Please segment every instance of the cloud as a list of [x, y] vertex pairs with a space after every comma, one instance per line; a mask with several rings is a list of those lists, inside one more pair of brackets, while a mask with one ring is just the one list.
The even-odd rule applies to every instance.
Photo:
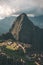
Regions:
[[14, 12], [16, 11], [8, 6], [2, 5], [4, 6], [0, 6], [0, 18], [2, 18], [10, 15]]
[[42, 15], [43, 13], [43, 0], [0, 0], [0, 18], [3, 18], [11, 15], [14, 14], [19, 13], [17, 14], [24, 12], [28, 14], [37, 15], [35, 16], [39, 15]]

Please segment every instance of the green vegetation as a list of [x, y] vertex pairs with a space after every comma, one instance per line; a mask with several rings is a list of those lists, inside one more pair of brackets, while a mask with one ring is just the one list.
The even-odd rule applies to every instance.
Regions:
[[4, 46], [1, 47], [3, 53], [4, 53], [10, 56], [11, 57], [18, 58], [22, 58], [20, 57], [25, 58], [24, 51], [23, 53], [22, 49], [20, 49], [16, 51], [9, 49], [8, 49]]
[[[0, 48], [1, 48], [3, 53], [5, 53], [5, 56], [3, 58], [2, 63], [3, 61], [4, 60], [6, 60], [6, 62], [10, 62], [10, 64], [8, 63], [8, 65], [15, 64], [16, 65], [22, 65], [24, 62], [24, 65], [35, 65], [34, 61], [30, 61], [32, 62], [28, 61], [28, 60], [25, 55], [23, 51], [21, 50], [23, 49], [19, 49], [15, 51], [16, 50], [12, 50], [5, 47], [7, 46], [1, 46]], [[5, 63], [5, 61], [3, 62]], [[8, 58], [7, 59], [7, 57], [8, 57]], [[10, 57], [10, 58], [9, 59], [9, 57]], [[0, 57], [0, 59], [1, 59], [1, 58]], [[4, 58], [5, 58], [6, 59], [4, 59]], [[7, 60], [8, 60], [9, 61], [7, 61]], [[11, 64], [11, 62], [12, 62], [12, 63]], [[1, 63], [1, 65], [2, 65], [2, 64]], [[4, 64], [3, 63], [3, 65], [4, 65]], [[7, 64], [6, 63], [6, 65], [7, 65]]]

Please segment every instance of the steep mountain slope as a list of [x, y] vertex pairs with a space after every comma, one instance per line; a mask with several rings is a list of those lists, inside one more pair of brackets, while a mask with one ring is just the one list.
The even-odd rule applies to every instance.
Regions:
[[40, 27], [34, 26], [34, 25], [28, 18], [26, 14], [24, 13], [22, 14], [19, 16], [18, 16], [16, 20], [12, 26], [12, 28], [10, 30], [11, 34], [13, 35], [16, 40], [27, 43], [31, 43], [33, 46], [35, 50], [36, 48], [37, 52], [39, 50], [43, 50], [43, 29], [38, 28]]
[[[28, 19], [27, 15], [23, 13], [24, 14], [22, 14], [18, 17], [17, 18], [17, 19], [13, 25], [12, 26], [11, 30], [10, 30], [12, 34], [13, 34], [17, 41], [18, 39], [19, 41], [19, 36], [20, 34], [18, 33], [23, 33], [20, 35], [24, 36], [22, 35], [26, 36], [30, 33], [27, 31], [31, 31], [32, 33], [31, 28], [32, 30], [34, 26], [32, 22]], [[28, 27], [29, 27], [29, 28], [28, 29]], [[24, 33], [25, 33], [25, 34], [24, 35]], [[21, 38], [22, 38], [22, 37], [21, 36]]]

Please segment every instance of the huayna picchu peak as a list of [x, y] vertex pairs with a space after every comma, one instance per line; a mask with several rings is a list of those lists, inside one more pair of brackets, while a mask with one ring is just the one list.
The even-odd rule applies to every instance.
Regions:
[[[17, 40], [19, 40], [18, 36], [19, 37], [19, 34], [21, 30], [21, 32], [24, 32], [23, 34], [25, 33], [26, 36], [26, 32], [28, 32], [29, 28], [32, 28], [33, 29], [34, 26], [33, 23], [28, 19], [28, 16], [25, 13], [22, 13], [20, 16], [17, 17], [16, 21], [14, 21], [13, 25], [12, 25], [12, 28], [10, 29], [10, 31], [12, 33], [12, 35], [14, 35], [14, 38], [16, 38]], [[28, 28], [28, 27], [30, 27]], [[27, 31], [26, 31], [27, 30]]]
[[40, 47], [40, 50], [43, 46], [43, 41], [41, 41], [43, 37], [43, 29], [41, 29], [33, 24], [26, 14], [24, 13], [23, 13], [17, 17], [12, 26], [10, 30], [10, 31], [14, 38], [18, 41], [27, 43], [31, 43], [33, 46], [34, 47], [39, 49]]

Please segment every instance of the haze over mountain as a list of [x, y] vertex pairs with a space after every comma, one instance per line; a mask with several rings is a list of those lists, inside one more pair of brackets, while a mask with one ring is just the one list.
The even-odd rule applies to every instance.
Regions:
[[43, 29], [43, 15], [40, 16], [30, 17], [30, 19], [34, 24], [34, 25], [38, 26]]
[[35, 48], [39, 50], [43, 50], [43, 29], [41, 29], [33, 24], [29, 19], [25, 13], [21, 14], [21, 15], [17, 17], [16, 22], [15, 20], [10, 30], [11, 34], [13, 35], [16, 40], [27, 43], [31, 43], [33, 46]]
[[[8, 32], [13, 23], [13, 21], [17, 18], [14, 16], [9, 16], [11, 17], [7, 17], [4, 19], [0, 20], [0, 36], [3, 32], [4, 33]], [[29, 18], [31, 21], [31, 23], [32, 21], [34, 25], [39, 27], [43, 29], [43, 15], [39, 16], [33, 17], [29, 17]], [[5, 26], [6, 26], [6, 27], [5, 28]]]
[[17, 18], [14, 16], [9, 16], [11, 17], [7, 17], [4, 19], [0, 20], [0, 35], [4, 33], [8, 32], [11, 27], [13, 23], [13, 21]]

